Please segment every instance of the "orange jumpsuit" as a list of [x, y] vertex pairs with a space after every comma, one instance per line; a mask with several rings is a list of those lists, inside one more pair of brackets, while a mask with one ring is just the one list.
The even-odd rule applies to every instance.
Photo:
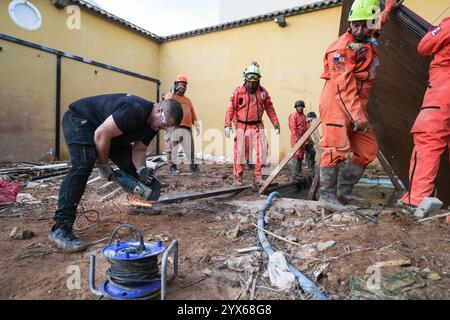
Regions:
[[[323, 134], [320, 143], [323, 150], [321, 166], [335, 166], [344, 161], [353, 153], [352, 162], [365, 167], [376, 158], [378, 151], [378, 146], [372, 130], [369, 125], [366, 132], [360, 131], [354, 131], [354, 123], [368, 122], [367, 106], [376, 74], [377, 69], [380, 64], [378, 53], [374, 44], [370, 43], [357, 43], [349, 31], [340, 37], [327, 49], [324, 59], [324, 70], [320, 78], [326, 80], [320, 99], [319, 109], [323, 125]], [[392, 3], [387, 1], [386, 9], [381, 13], [376, 32], [388, 19], [388, 14], [392, 7]], [[362, 46], [365, 46], [365, 54], [362, 53]]]
[[270, 97], [266, 89], [260, 86], [254, 94], [249, 93], [244, 84], [234, 90], [228, 107], [226, 112], [225, 127], [231, 126], [235, 117], [236, 132], [234, 142], [234, 176], [236, 181], [241, 181], [244, 170], [246, 149], [255, 150], [256, 154], [255, 175], [256, 179], [262, 178], [261, 169], [266, 161], [268, 153], [268, 143], [264, 131], [264, 125], [262, 119], [265, 110], [269, 118], [274, 126], [280, 124]]
[[409, 190], [401, 200], [405, 203], [412, 205], [419, 205], [423, 198], [431, 196], [434, 189], [434, 182], [439, 170], [440, 159], [445, 150], [450, 148], [450, 16], [442, 21], [439, 27], [434, 28], [426, 34], [419, 44], [418, 51], [421, 56], [433, 56], [433, 60], [430, 66], [429, 75], [429, 85], [424, 97], [424, 100], [418, 116], [411, 131], [415, 145], [413, 150], [410, 164], [409, 183]]
[[[305, 114], [300, 114], [295, 110], [289, 117], [289, 126], [291, 133], [291, 145], [293, 148], [300, 138], [304, 135], [307, 130], [307, 123]], [[294, 158], [296, 159], [303, 160], [305, 151], [305, 144], [295, 153]]]

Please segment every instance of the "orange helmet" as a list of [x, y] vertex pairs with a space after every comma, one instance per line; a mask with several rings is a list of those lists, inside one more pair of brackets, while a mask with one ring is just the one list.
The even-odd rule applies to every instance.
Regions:
[[175, 82], [183, 82], [188, 83], [188, 77], [185, 75], [178, 75]]

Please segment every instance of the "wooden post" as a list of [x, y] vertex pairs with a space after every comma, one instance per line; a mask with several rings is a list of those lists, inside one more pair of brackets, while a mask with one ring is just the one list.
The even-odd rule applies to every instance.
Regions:
[[319, 187], [320, 177], [320, 165], [318, 165], [315, 170], [315, 172], [314, 179], [309, 192], [308, 196], [308, 200], [314, 200], [316, 194]]
[[319, 120], [315, 120], [311, 125], [311, 126], [306, 132], [300, 139], [293, 148], [279, 164], [267, 179], [264, 183], [259, 192], [262, 194], [273, 181], [277, 177], [281, 171], [288, 163], [295, 154], [305, 143], [309, 138], [317, 129], [322, 122]]

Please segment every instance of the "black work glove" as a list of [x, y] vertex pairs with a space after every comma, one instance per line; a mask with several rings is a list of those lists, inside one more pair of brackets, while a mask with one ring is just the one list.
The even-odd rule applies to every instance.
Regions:
[[152, 182], [154, 178], [156, 171], [156, 169], [147, 167], [142, 167], [138, 169], [137, 172], [139, 176], [139, 180], [146, 185], [151, 185]]

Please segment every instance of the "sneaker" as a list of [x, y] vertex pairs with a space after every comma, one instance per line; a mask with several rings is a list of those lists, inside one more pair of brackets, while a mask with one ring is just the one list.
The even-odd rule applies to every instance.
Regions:
[[55, 230], [55, 226], [53, 226], [49, 233], [49, 240], [51, 241], [59, 248], [63, 251], [75, 253], [73, 252], [79, 252], [84, 250], [87, 248], [87, 244], [83, 241], [78, 238], [73, 234], [71, 230], [63, 226]]
[[243, 182], [238, 180], [235, 180], [232, 185], [235, 186], [242, 186], [243, 184]]
[[180, 169], [179, 171], [176, 164], [172, 164], [169, 169], [170, 171], [173, 175], [177, 175], [180, 174]]
[[196, 174], [197, 174], [201, 173], [201, 169], [197, 166], [199, 165], [194, 164], [190, 166], [190, 172]]

